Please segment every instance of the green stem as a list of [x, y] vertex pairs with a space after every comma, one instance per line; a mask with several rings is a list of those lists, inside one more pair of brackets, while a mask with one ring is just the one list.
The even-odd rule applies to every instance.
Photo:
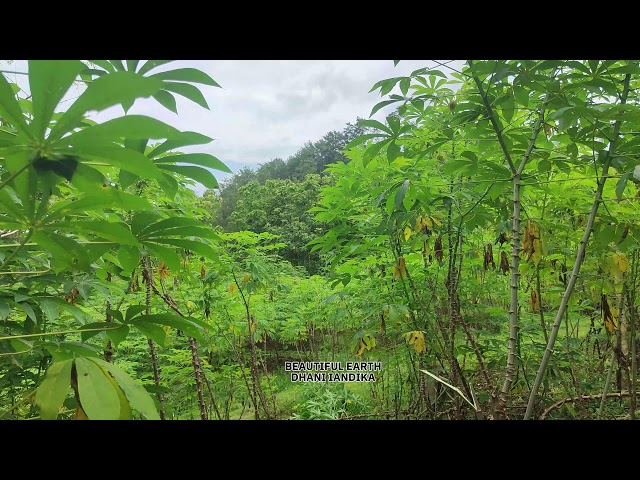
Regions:
[[[559, 309], [557, 313], [542, 361], [539, 368], [533, 388], [531, 392], [524, 418], [525, 420], [530, 419], [533, 412], [533, 408], [538, 390], [546, 371], [547, 366], [551, 357], [562, 319], [568, 306], [569, 300], [572, 294], [585, 256], [588, 240], [592, 230], [595, 219], [599, 206], [602, 201], [602, 192], [607, 179], [607, 173], [613, 157], [613, 152], [615, 148], [615, 143], [619, 135], [622, 121], [618, 120], [615, 123], [613, 135], [611, 139], [604, 163], [601, 175], [595, 194], [595, 198], [591, 208], [586, 227], [578, 250], [570, 279], [563, 295]], [[624, 81], [624, 88], [621, 99], [621, 105], [625, 105], [629, 91], [631, 75], [626, 73]]]

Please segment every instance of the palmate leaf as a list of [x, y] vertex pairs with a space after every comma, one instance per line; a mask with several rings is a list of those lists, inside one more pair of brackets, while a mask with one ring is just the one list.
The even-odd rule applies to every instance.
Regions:
[[89, 84], [86, 90], [69, 108], [57, 122], [50, 132], [48, 139], [50, 143], [56, 142], [66, 133], [77, 127], [87, 112], [92, 111], [101, 111], [111, 106], [135, 101], [138, 98], [152, 96], [162, 88], [162, 82], [157, 79], [144, 77], [130, 72], [122, 71], [101, 76]]

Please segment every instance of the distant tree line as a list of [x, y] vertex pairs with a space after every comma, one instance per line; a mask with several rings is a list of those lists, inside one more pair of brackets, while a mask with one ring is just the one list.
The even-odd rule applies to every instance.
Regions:
[[220, 226], [227, 232], [247, 230], [257, 233], [268, 232], [278, 235], [281, 241], [287, 245], [281, 252], [281, 256], [295, 265], [304, 266], [310, 274], [320, 273], [323, 263], [317, 252], [310, 253], [306, 243], [324, 233], [327, 227], [315, 221], [312, 213], [306, 211], [315, 204], [320, 187], [333, 183], [331, 177], [324, 172], [328, 164], [348, 161], [343, 154], [344, 147], [355, 138], [365, 133], [366, 127], [349, 123], [342, 131], [331, 131], [315, 142], [308, 142], [286, 161], [276, 157], [254, 169], [245, 166], [227, 180], [222, 182], [219, 190], [206, 190], [201, 203], [207, 213], [207, 220], [214, 226]]

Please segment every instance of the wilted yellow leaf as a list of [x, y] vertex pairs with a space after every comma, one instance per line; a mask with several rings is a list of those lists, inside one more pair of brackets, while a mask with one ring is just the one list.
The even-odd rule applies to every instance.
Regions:
[[607, 332], [611, 334], [615, 330], [617, 329], [618, 325], [617, 314], [618, 316], [618, 309], [614, 307], [611, 307], [610, 310], [611, 315], [604, 318], [604, 322]]
[[358, 343], [355, 353], [356, 356], [359, 356], [363, 354], [365, 349], [366, 348], [364, 343], [363, 343], [361, 339]]
[[625, 273], [629, 268], [629, 264], [627, 259], [625, 255], [621, 252], [617, 252], [613, 254], [613, 261], [616, 266], [621, 273]]
[[539, 299], [537, 294], [535, 290], [531, 292], [530, 300], [529, 302], [533, 313], [538, 313], [540, 309]]
[[431, 217], [431, 219], [433, 222], [434, 223], [439, 227], [443, 226], [442, 225], [441, 221], [434, 217]]
[[160, 262], [159, 267], [158, 265], [157, 276], [161, 279], [163, 279], [169, 277], [171, 273], [169, 269], [165, 263], [164, 262]]
[[426, 346], [424, 338], [424, 334], [420, 331], [412, 331], [404, 334], [405, 338], [407, 344], [411, 346], [412, 345], [417, 353], [421, 353], [426, 351]]
[[371, 334], [369, 333], [365, 333], [362, 338], [362, 342], [365, 344], [365, 348], [368, 350], [373, 349], [371, 348], [375, 347], [376, 343], [375, 337]]
[[232, 282], [229, 287], [229, 291], [232, 295], [233, 294], [238, 290], [238, 285], [234, 282]]
[[412, 231], [410, 227], [408, 225], [404, 230], [404, 238], [406, 242], [412, 234]]

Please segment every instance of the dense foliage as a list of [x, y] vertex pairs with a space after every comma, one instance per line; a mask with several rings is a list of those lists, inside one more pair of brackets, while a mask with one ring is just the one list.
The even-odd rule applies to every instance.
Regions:
[[[382, 98], [371, 114], [390, 104], [398, 109], [383, 121], [368, 119], [309, 143], [286, 161], [274, 159], [255, 170], [243, 169], [220, 187], [210, 170], [229, 171], [221, 161], [206, 153], [180, 153], [180, 147], [209, 144], [210, 138], [197, 132], [183, 132], [150, 117], [126, 114], [138, 98], [149, 97], [176, 113], [175, 93], [208, 108], [201, 89], [218, 85], [208, 74], [191, 68], [173, 69], [168, 61], [29, 61], [29, 92], [0, 78], [0, 418], [84, 419], [381, 418], [388, 419], [637, 418], [640, 163], [638, 153], [640, 67], [637, 61], [468, 61], [460, 72], [445, 63], [375, 84]], [[381, 362], [373, 382], [296, 382], [284, 365], [291, 361], [348, 362]], [[86, 114], [120, 104], [125, 114], [98, 124]], [[71, 105], [60, 106], [73, 83], [83, 90]], [[190, 188], [196, 181], [210, 189], [199, 199]]]

